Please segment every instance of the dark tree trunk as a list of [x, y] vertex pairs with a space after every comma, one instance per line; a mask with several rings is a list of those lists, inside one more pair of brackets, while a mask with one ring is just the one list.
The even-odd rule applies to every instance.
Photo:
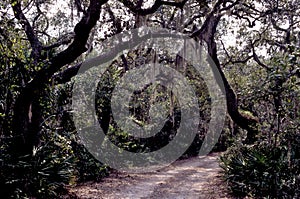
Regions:
[[[68, 48], [54, 56], [42, 69], [38, 71], [31, 81], [24, 86], [17, 98], [14, 106], [12, 123], [13, 127], [13, 134], [15, 139], [11, 146], [14, 153], [22, 155], [31, 154], [34, 146], [38, 144], [39, 140], [39, 133], [41, 129], [42, 121], [42, 108], [40, 105], [40, 97], [43, 96], [45, 88], [47, 88], [49, 82], [48, 80], [58, 71], [63, 67], [71, 63], [87, 50], [86, 45], [90, 33], [92, 29], [96, 24], [100, 17], [101, 6], [107, 2], [107, 0], [90, 0], [90, 4], [88, 10], [82, 18], [76, 25], [74, 29], [75, 36], [73, 41]], [[35, 62], [44, 61], [46, 60], [40, 60], [43, 47], [31, 25], [24, 14], [20, 2], [15, 2], [12, 6], [16, 19], [18, 19], [26, 34], [28, 41], [30, 42], [33, 54], [31, 55]]]
[[204, 41], [207, 45], [209, 54], [216, 67], [212, 67], [214, 71], [215, 77], [220, 86], [224, 85], [225, 92], [227, 104], [227, 109], [228, 113], [233, 121], [240, 127], [247, 130], [247, 137], [244, 143], [247, 144], [253, 144], [256, 140], [256, 136], [258, 133], [258, 120], [254, 117], [249, 115], [245, 115], [239, 112], [238, 101], [236, 94], [230, 85], [222, 70], [217, 54], [217, 46], [214, 38], [216, 31], [216, 29], [221, 17], [222, 16], [218, 14], [214, 14], [213, 11], [207, 18], [200, 30], [197, 31], [192, 34], [192, 37], [199, 39], [201, 43]]
[[13, 131], [14, 141], [12, 147], [12, 152], [17, 155], [26, 155], [32, 153], [33, 147], [37, 145], [39, 141], [38, 135], [40, 131], [41, 123], [42, 121], [41, 108], [39, 104], [39, 94], [34, 92], [33, 90], [28, 89], [24, 89], [17, 98], [15, 103], [13, 119]]

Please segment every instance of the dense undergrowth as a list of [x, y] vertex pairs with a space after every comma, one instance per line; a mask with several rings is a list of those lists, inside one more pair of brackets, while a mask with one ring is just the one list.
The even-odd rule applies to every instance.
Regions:
[[38, 198], [57, 198], [61, 195], [66, 194], [66, 186], [88, 180], [97, 180], [102, 178], [107, 175], [108, 168], [96, 160], [88, 153], [84, 147], [77, 143], [69, 140], [65, 137], [54, 133], [47, 135], [47, 138], [44, 138], [43, 143], [40, 147], [34, 148], [33, 153], [23, 156], [18, 156], [9, 154], [8, 147], [2, 142], [0, 154], [0, 162], [1, 166], [0, 173], [0, 190], [2, 198], [29, 198], [33, 197]]
[[269, 198], [300, 198], [300, 134], [290, 134], [284, 141], [277, 145], [273, 145], [263, 142], [250, 146], [238, 145], [231, 147], [221, 158], [221, 166], [223, 170], [224, 177], [233, 196], [238, 197]]

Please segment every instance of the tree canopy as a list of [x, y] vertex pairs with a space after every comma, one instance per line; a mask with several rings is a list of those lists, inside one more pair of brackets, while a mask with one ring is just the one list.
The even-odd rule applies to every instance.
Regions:
[[[274, 0], [253, 1], [245, 0], [226, 1], [222, 0], [156, 0], [152, 1], [136, 0], [76, 0], [60, 1], [38, 0], [5, 0], [0, 2], [0, 82], [0, 116], [1, 156], [0, 183], [10, 188], [0, 188], [6, 194], [18, 193], [22, 196], [39, 195], [47, 198], [46, 190], [34, 193], [32, 189], [45, 179], [55, 184], [56, 180], [47, 178], [48, 173], [40, 174], [47, 165], [40, 168], [34, 167], [35, 163], [53, 165], [50, 173], [65, 169], [71, 164], [78, 168], [72, 175], [84, 178], [85, 166], [92, 166], [101, 175], [106, 168], [87, 154], [86, 149], [77, 143], [76, 130], [72, 121], [72, 111], [70, 107], [73, 80], [82, 64], [88, 57], [105, 51], [103, 44], [107, 39], [122, 32], [144, 26], [162, 28], [179, 32], [188, 36], [207, 48], [207, 52], [214, 62], [224, 84], [228, 116], [221, 138], [225, 137], [227, 148], [231, 139], [238, 140], [238, 136], [242, 134], [243, 147], [254, 147], [265, 142], [269, 150], [273, 147], [285, 148], [283, 154], [287, 156], [288, 165], [286, 169], [294, 173], [293, 180], [300, 174], [296, 159], [299, 161], [299, 99], [300, 69], [299, 65], [300, 45], [300, 2], [295, 0], [282, 1]], [[128, 141], [127, 136], [117, 128], [111, 120], [111, 111], [109, 107], [110, 92], [114, 87], [118, 77], [135, 67], [136, 60], [142, 56], [145, 60], [153, 60], [155, 53], [150, 49], [144, 52], [133, 51], [122, 55], [117, 61], [112, 63], [106, 74], [101, 80], [99, 120], [104, 131], [113, 130], [117, 144], [123, 140]], [[194, 71], [187, 67], [186, 74], [190, 74], [191, 83], [203, 98], [203, 104], [198, 108], [204, 112], [209, 110], [209, 101], [205, 100], [205, 87]], [[149, 108], [150, 100], [135, 110], [135, 118], [143, 122], [148, 121], [143, 115]], [[157, 56], [160, 62], [177, 63], [166, 55]], [[146, 97], [151, 85], [143, 92], [136, 95], [136, 100]], [[137, 143], [133, 140], [127, 147], [134, 151], [138, 151]], [[37, 180], [27, 181], [31, 174], [25, 170], [28, 166], [34, 174]], [[170, 93], [168, 103], [176, 109], [176, 99], [172, 100]], [[153, 146], [146, 141], [143, 146], [152, 146], [152, 150], [167, 143], [163, 141], [161, 145]], [[46, 147], [39, 157], [46, 160], [42, 162], [36, 155], [42, 147]], [[162, 87], [155, 95], [164, 96]], [[65, 179], [57, 178], [66, 183], [70, 182], [70, 176]], [[83, 166], [84, 158], [92, 160]], [[152, 143], [162, 138], [154, 137]], [[204, 113], [203, 120], [210, 120]], [[263, 147], [263, 155], [267, 154], [267, 150]], [[77, 160], [70, 160], [77, 154]], [[50, 162], [57, 157], [57, 163]], [[231, 169], [226, 168], [228, 176]], [[7, 177], [12, 172], [14, 177]], [[176, 111], [172, 113], [176, 119]]]

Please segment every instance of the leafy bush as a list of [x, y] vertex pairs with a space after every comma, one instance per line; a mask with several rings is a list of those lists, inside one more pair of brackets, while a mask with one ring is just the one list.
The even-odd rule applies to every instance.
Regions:
[[55, 133], [47, 132], [50, 134], [43, 136], [44, 140], [40, 147], [34, 148], [33, 153], [25, 156], [16, 156], [9, 153], [8, 143], [3, 141], [1, 142], [0, 153], [0, 194], [2, 198], [25, 198], [29, 197], [44, 198], [57, 198], [62, 194], [64, 194], [66, 185], [72, 185], [78, 182], [90, 180], [99, 180], [108, 174], [108, 169], [91, 155], [84, 147], [73, 140], [73, 141], [66, 137]]
[[[73, 152], [74, 156], [74, 177], [75, 175], [74, 182], [80, 182], [92, 180], [97, 180], [101, 179], [108, 174], [108, 168], [93, 157], [83, 145], [79, 143], [78, 139], [78, 135], [76, 131], [75, 125], [72, 119], [71, 108], [70, 106], [72, 98], [72, 84], [65, 84], [63, 85], [57, 86], [53, 92], [53, 103], [52, 107], [56, 106], [59, 113], [58, 117], [60, 122], [59, 124], [59, 134], [64, 135], [69, 142]], [[57, 114], [56, 112], [52, 114]]]
[[83, 145], [79, 144], [76, 142], [74, 142], [73, 145], [74, 152], [76, 156], [76, 162], [75, 160], [76, 168], [76, 174], [77, 182], [89, 181], [90, 180], [95, 180], [97, 181], [108, 175], [108, 168], [92, 156]]
[[295, 147], [299, 147], [300, 142], [291, 144], [292, 148], [287, 147], [283, 145], [275, 147], [262, 143], [252, 146], [236, 146], [227, 151], [221, 158], [221, 166], [223, 169], [224, 176], [229, 186], [229, 188], [233, 195], [240, 197], [250, 196], [253, 197], [278, 198], [296, 198], [300, 196], [300, 185], [299, 178], [300, 174], [299, 165], [299, 156], [295, 157], [295, 153], [299, 153]]
[[0, 179], [0, 187], [1, 197], [8, 198], [22, 198], [26, 197], [49, 198], [58, 197], [58, 193], [61, 193], [64, 189], [64, 185], [68, 184], [72, 181], [74, 170], [74, 157], [72, 149], [68, 141], [63, 137], [52, 132], [47, 138], [41, 146], [34, 149], [32, 154], [17, 157], [9, 153], [7, 145], [2, 141], [1, 145], [0, 162], [1, 160]]

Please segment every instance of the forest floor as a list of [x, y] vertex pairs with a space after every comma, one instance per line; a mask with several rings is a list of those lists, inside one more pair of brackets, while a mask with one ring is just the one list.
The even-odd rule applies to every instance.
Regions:
[[90, 182], [79, 185], [69, 190], [70, 194], [74, 196], [74, 198], [90, 199], [103, 198], [113, 199], [134, 198], [155, 199], [159, 198], [166, 199], [203, 199], [208, 199], [231, 198], [227, 193], [225, 185], [220, 176], [221, 169], [218, 162], [219, 153], [215, 153], [202, 157], [195, 157], [177, 161], [167, 167], [155, 172], [143, 173], [131, 173], [113, 172], [109, 177], [105, 178], [100, 182]]

